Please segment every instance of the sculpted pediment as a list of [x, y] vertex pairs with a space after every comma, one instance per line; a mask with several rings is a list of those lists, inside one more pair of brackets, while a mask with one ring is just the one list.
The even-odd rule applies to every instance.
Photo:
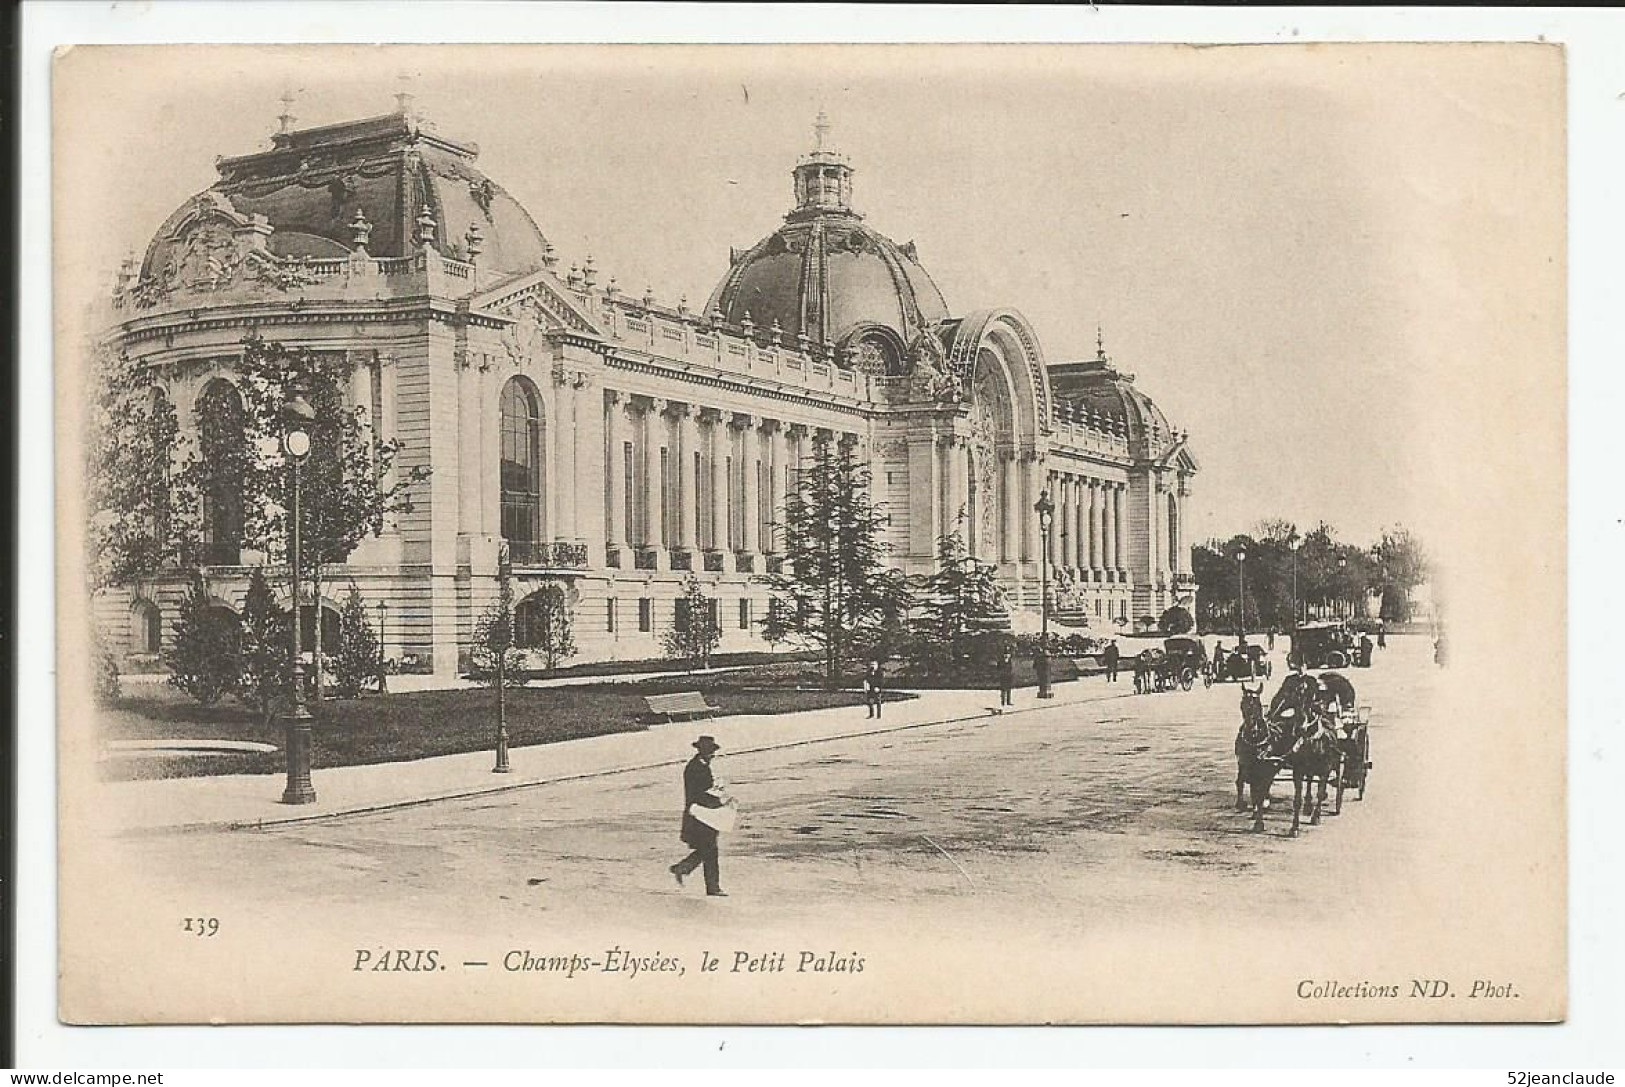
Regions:
[[555, 331], [567, 331], [594, 337], [602, 336], [601, 328], [575, 300], [571, 298], [549, 271], [532, 272], [479, 293], [470, 299], [470, 311], [513, 319], [517, 326], [512, 331], [516, 340], [522, 341], [532, 333], [542, 335]]

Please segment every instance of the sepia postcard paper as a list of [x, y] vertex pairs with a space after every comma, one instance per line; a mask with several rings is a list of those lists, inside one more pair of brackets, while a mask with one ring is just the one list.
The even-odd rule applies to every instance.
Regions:
[[1565, 1017], [1565, 86], [1562, 48], [1535, 44], [1248, 46], [176, 46], [63, 48], [55, 59], [53, 188], [59, 457], [60, 1017], [68, 1023], [1268, 1023], [1554, 1021]]

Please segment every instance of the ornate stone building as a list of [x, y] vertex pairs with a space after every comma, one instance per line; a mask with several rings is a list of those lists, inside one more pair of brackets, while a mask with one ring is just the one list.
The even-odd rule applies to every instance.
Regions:
[[[1105, 357], [1050, 365], [1022, 314], [1000, 306], [953, 315], [910, 243], [899, 245], [869, 226], [853, 205], [853, 166], [828, 143], [821, 117], [815, 149], [794, 166], [794, 205], [779, 228], [732, 260], [703, 310], [628, 294], [586, 262], [565, 268], [529, 213], [476, 167], [477, 148], [420, 126], [407, 102], [395, 114], [275, 135], [272, 150], [220, 160], [218, 183], [181, 206], [119, 279], [110, 346], [157, 369], [184, 426], [207, 439], [236, 406], [233, 361], [246, 334], [348, 355], [357, 364], [349, 394], [381, 437], [403, 443], [396, 471], [426, 464], [433, 472], [379, 539], [368, 539], [327, 584], [356, 586], [379, 611], [389, 655], [444, 676], [457, 671], [477, 618], [495, 594], [499, 541], [508, 541], [521, 602], [544, 581], [566, 585], [581, 659], [657, 657], [685, 576], [692, 570], [719, 602], [724, 651], [758, 647], [768, 591], [752, 578], [776, 561], [775, 513], [814, 442], [852, 442], [871, 467], [895, 562], [913, 572], [931, 569], [937, 536], [962, 522], [971, 551], [996, 565], [1013, 604], [1036, 611], [1043, 560], [1067, 615], [1100, 627], [1158, 613], [1191, 585], [1181, 511], [1197, 466], [1180, 431]], [[151, 654], [168, 634], [182, 589], [179, 577], [149, 580], [98, 599], [101, 629], [127, 632], [131, 654]], [[239, 608], [250, 562], [229, 510], [207, 511], [208, 586], [222, 607]], [[1033, 505], [1046, 488], [1056, 505], [1047, 561]], [[322, 600], [323, 624], [333, 624], [338, 603]]]

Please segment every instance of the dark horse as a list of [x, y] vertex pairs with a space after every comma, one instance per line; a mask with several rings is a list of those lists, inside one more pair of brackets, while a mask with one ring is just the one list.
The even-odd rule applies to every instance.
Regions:
[[1234, 748], [1237, 761], [1236, 794], [1236, 810], [1241, 813], [1249, 809], [1243, 797], [1244, 787], [1250, 789], [1255, 833], [1264, 831], [1263, 814], [1272, 784], [1282, 760], [1284, 728], [1266, 717], [1261, 702], [1262, 684], [1250, 684], [1243, 682], [1241, 702], [1242, 723], [1236, 737]]
[[[1310, 825], [1319, 825], [1328, 789], [1328, 783], [1338, 772], [1341, 763], [1342, 749], [1336, 726], [1336, 718], [1329, 714], [1314, 697], [1305, 697], [1292, 711], [1290, 726], [1290, 743], [1283, 760], [1292, 771], [1294, 786], [1294, 810], [1290, 835], [1296, 837], [1299, 832], [1301, 815], [1306, 803], [1313, 803]], [[1307, 782], [1311, 795], [1306, 797], [1305, 788]]]
[[1334, 719], [1321, 708], [1319, 684], [1288, 681], [1276, 698], [1270, 714], [1264, 712], [1261, 700], [1262, 685], [1244, 684], [1241, 704], [1243, 721], [1235, 742], [1237, 761], [1237, 811], [1247, 810], [1242, 795], [1244, 785], [1250, 789], [1254, 818], [1253, 831], [1263, 831], [1263, 812], [1276, 773], [1283, 763], [1292, 770], [1294, 785], [1293, 820], [1289, 835], [1298, 836], [1306, 802], [1305, 785], [1309, 786], [1310, 823], [1318, 826], [1329, 782], [1339, 769], [1341, 750]]

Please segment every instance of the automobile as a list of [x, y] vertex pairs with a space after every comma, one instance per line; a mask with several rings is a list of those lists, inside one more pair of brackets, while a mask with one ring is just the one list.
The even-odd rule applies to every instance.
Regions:
[[1341, 621], [1322, 621], [1299, 625], [1293, 632], [1289, 663], [1302, 663], [1307, 669], [1344, 668], [1359, 662], [1358, 637]]

